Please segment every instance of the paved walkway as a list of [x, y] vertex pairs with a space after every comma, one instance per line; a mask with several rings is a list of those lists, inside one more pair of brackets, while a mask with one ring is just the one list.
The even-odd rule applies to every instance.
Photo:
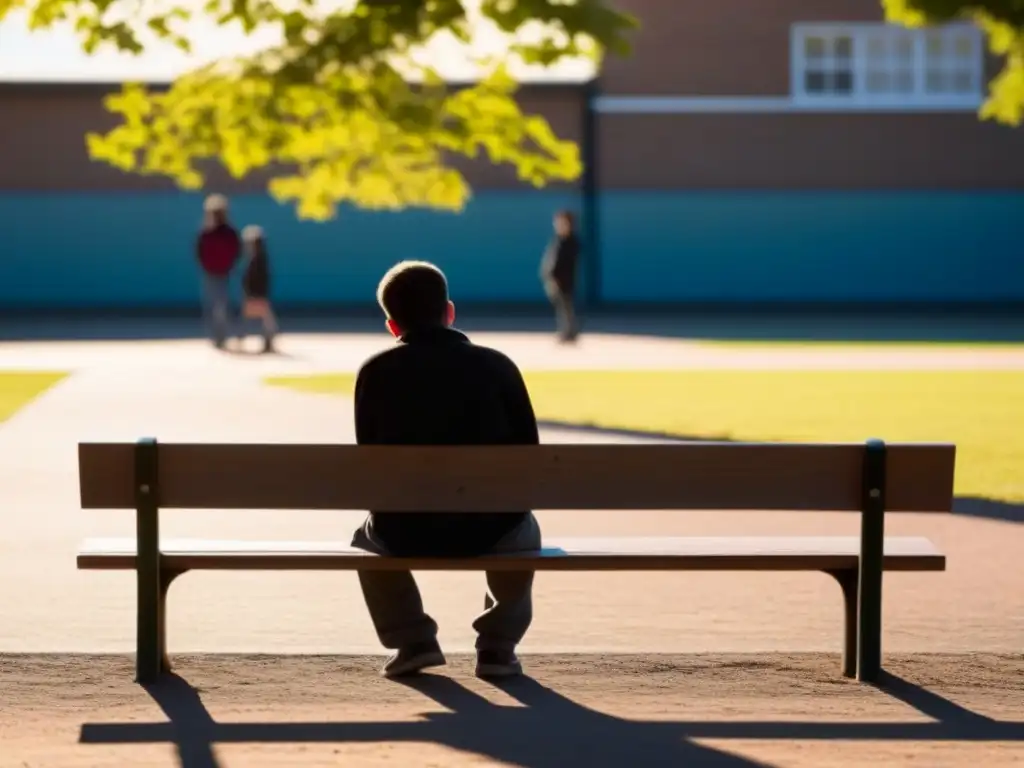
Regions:
[[[133, 583], [129, 574], [77, 573], [73, 563], [78, 542], [85, 536], [130, 535], [132, 514], [78, 510], [75, 447], [80, 440], [130, 440], [152, 433], [163, 440], [333, 442], [352, 440], [351, 403], [341, 398], [314, 397], [261, 385], [260, 377], [274, 373], [350, 369], [388, 341], [381, 335], [297, 336], [284, 341], [292, 359], [217, 354], [200, 341], [0, 344], [0, 368], [75, 370], [74, 374], [0, 427], [0, 651], [106, 651], [131, 649], [133, 629]], [[825, 577], [797, 574], [545, 574], [538, 579], [536, 624], [524, 651], [677, 651], [836, 650], [841, 608], [836, 587]], [[950, 571], [942, 575], [897, 575], [887, 580], [887, 648], [904, 651], [1018, 651], [1024, 632], [1024, 590], [1020, 590], [1018, 555], [1024, 545], [1024, 526], [948, 516], [895, 516], [890, 532], [929, 535], [950, 554]], [[191, 574], [174, 587], [171, 606], [171, 646], [177, 650], [289, 652], [373, 652], [378, 651], [353, 574], [238, 574]], [[855, 516], [765, 514], [546, 512], [540, 515], [547, 535], [585, 535], [853, 533], [858, 528]], [[662, 339], [591, 336], [577, 349], [559, 349], [545, 336], [479, 334], [478, 340], [507, 350], [525, 369], [710, 366], [753, 367], [765, 354], [739, 350], [710, 354], [689, 343]], [[228, 538], [345, 539], [362, 516], [357, 512], [166, 512], [164, 535]], [[482, 581], [478, 574], [427, 574], [421, 580], [429, 606], [442, 624], [442, 639], [454, 650], [472, 646], [469, 620], [482, 604]], [[838, 364], [835, 358], [792, 354], [783, 362], [807, 368]], [[1022, 368], [1021, 355], [986, 353], [989, 364]], [[945, 352], [950, 365], [968, 366], [972, 353]], [[546, 431], [545, 441], [583, 441], [581, 436]], [[903, 350], [900, 365], [915, 363]]]
[[[503, 349], [525, 370], [580, 369], [867, 369], [918, 370], [985, 369], [1024, 370], [1024, 347], [884, 347], [777, 347], [770, 349], [756, 347], [722, 346], [682, 339], [605, 334], [587, 334], [576, 348], [559, 346], [545, 333], [473, 333], [475, 341]], [[270, 357], [252, 354], [218, 354], [198, 340], [0, 342], [0, 369], [61, 369], [130, 368], [145, 377], [152, 370], [200, 371], [227, 382], [248, 375], [261, 376], [290, 373], [355, 371], [368, 356], [392, 343], [384, 333], [359, 333], [351, 334], [300, 334], [287, 336], [283, 344], [286, 355]], [[249, 341], [251, 350], [257, 348], [255, 339]]]

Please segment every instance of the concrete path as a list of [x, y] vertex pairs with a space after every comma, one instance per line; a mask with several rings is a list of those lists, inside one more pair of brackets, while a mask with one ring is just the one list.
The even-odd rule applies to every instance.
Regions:
[[[0, 344], [0, 368], [74, 370], [71, 376], [0, 427], [0, 651], [112, 651], [133, 647], [133, 584], [130, 574], [78, 573], [73, 564], [82, 537], [131, 535], [132, 513], [78, 510], [75, 446], [81, 440], [132, 440], [147, 434], [169, 441], [351, 442], [351, 404], [343, 398], [315, 397], [261, 385], [261, 377], [275, 373], [354, 369], [362, 359], [389, 342], [381, 335], [287, 337], [283, 345], [293, 359], [218, 354], [199, 341]], [[837, 650], [841, 607], [836, 587], [824, 576], [783, 574], [544, 574], [538, 579], [536, 623], [524, 651], [741, 652], [768, 649]], [[1024, 541], [1024, 526], [954, 517], [898, 516], [891, 521], [891, 533], [927, 534], [950, 554], [948, 574], [896, 575], [887, 580], [887, 649], [904, 651], [1018, 651], [1024, 632], [1024, 593], [1015, 574]], [[353, 574], [199, 574], [184, 577], [171, 594], [171, 647], [178, 651], [373, 652], [378, 651]], [[736, 350], [709, 355], [695, 345], [666, 339], [591, 336], [577, 349], [558, 348], [547, 336], [478, 334], [477, 340], [509, 351], [525, 369], [710, 366], [755, 367], [765, 353]], [[545, 512], [540, 515], [547, 535], [590, 535], [854, 533], [855, 516], [766, 514]], [[174, 512], [163, 515], [163, 535], [227, 538], [347, 539], [361, 512], [257, 512]], [[468, 624], [484, 600], [479, 574], [426, 574], [421, 579], [428, 605], [442, 624], [442, 639], [453, 650], [470, 648], [473, 639]], [[834, 358], [792, 353], [787, 364], [806, 368], [839, 364]], [[987, 355], [988, 364], [1023, 368], [1020, 354]], [[545, 432], [545, 441], [601, 440], [567, 433]], [[972, 357], [949, 351], [950, 366], [968, 366]], [[900, 366], [914, 363], [903, 351]]]
[[[791, 347], [762, 348], [721, 346], [683, 339], [615, 334], [589, 334], [576, 347], [560, 347], [548, 334], [483, 332], [473, 334], [474, 341], [501, 349], [514, 358], [523, 370], [581, 369], [596, 370], [633, 369], [813, 369], [930, 370], [977, 369], [1024, 370], [1024, 347], [902, 347]], [[284, 355], [271, 357], [252, 354], [218, 354], [199, 340], [0, 342], [0, 369], [81, 369], [129, 367], [137, 371], [196, 371], [230, 380], [248, 373], [257, 377], [275, 374], [354, 371], [370, 355], [392, 343], [384, 333], [288, 335], [282, 343]], [[257, 348], [255, 339], [249, 341], [250, 349]]]

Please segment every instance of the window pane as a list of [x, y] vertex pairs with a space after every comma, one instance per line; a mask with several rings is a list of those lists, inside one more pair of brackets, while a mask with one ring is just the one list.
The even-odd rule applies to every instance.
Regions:
[[900, 94], [909, 94], [914, 92], [914, 74], [913, 70], [907, 69], [901, 69], [893, 72], [893, 91]]
[[867, 72], [866, 87], [869, 92], [874, 93], [888, 93], [891, 88], [889, 72], [876, 70]]
[[974, 93], [975, 89], [973, 73], [970, 71], [956, 71], [951, 74], [949, 85], [950, 90], [959, 94], [965, 94]]
[[825, 40], [820, 37], [806, 37], [804, 43], [804, 50], [806, 58], [819, 59], [825, 55]]
[[853, 76], [851, 71], [838, 71], [833, 74], [833, 89], [835, 93], [842, 94], [848, 94], [852, 92], [853, 88]]
[[926, 72], [925, 81], [925, 86], [927, 92], [934, 93], [941, 93], [947, 91], [947, 80], [946, 73], [941, 70], [930, 69]]
[[933, 31], [927, 33], [926, 40], [926, 54], [929, 59], [936, 59], [943, 56], [945, 49], [943, 37], [940, 32]]
[[896, 40], [895, 51], [896, 57], [904, 61], [908, 61], [913, 58], [914, 52], [914, 48], [913, 37], [908, 34], [900, 34]]
[[962, 62], [973, 60], [977, 57], [977, 51], [975, 45], [975, 38], [971, 35], [966, 33], [955, 36], [952, 41], [953, 55]]
[[852, 53], [853, 47], [851, 38], [847, 36], [841, 36], [834, 39], [834, 54], [836, 58], [845, 60], [852, 58]]
[[885, 39], [880, 36], [872, 36], [868, 42], [867, 48], [868, 56], [872, 59], [884, 59], [888, 54], [888, 47]]
[[804, 83], [804, 88], [807, 93], [819, 94], [825, 92], [826, 86], [826, 80], [825, 73], [821, 71], [809, 71], [805, 72]]

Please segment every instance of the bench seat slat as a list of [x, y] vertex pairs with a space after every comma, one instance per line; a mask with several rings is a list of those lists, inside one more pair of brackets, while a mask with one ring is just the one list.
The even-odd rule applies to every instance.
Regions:
[[[257, 541], [168, 539], [161, 542], [163, 568], [178, 570], [447, 570], [455, 571], [516, 570], [528, 563], [530, 569], [542, 571], [814, 571], [855, 568], [860, 546], [858, 537], [789, 537], [675, 537], [555, 538], [547, 541], [542, 552], [513, 555], [494, 555], [478, 558], [398, 558], [373, 555], [341, 542], [319, 541]], [[885, 540], [884, 569], [892, 571], [945, 571], [945, 558], [928, 539], [917, 537], [890, 537]], [[79, 570], [119, 570], [135, 568], [135, 539], [87, 539], [77, 556]]]

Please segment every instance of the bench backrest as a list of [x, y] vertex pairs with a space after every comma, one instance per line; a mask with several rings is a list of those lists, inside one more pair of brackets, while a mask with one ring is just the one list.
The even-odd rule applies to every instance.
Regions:
[[[163, 508], [224, 509], [349, 509], [387, 511], [503, 511], [527, 509], [615, 509], [860, 510], [863, 506], [866, 447], [862, 444], [809, 444], [696, 443], [635, 445], [609, 444], [522, 446], [389, 446], [254, 444], [180, 444], [85, 443], [78, 445], [81, 504], [84, 509], [135, 509], [140, 472], [156, 470], [155, 502]], [[885, 452], [885, 508], [889, 511], [949, 511], [952, 505], [955, 446], [944, 444], [889, 444]]]

